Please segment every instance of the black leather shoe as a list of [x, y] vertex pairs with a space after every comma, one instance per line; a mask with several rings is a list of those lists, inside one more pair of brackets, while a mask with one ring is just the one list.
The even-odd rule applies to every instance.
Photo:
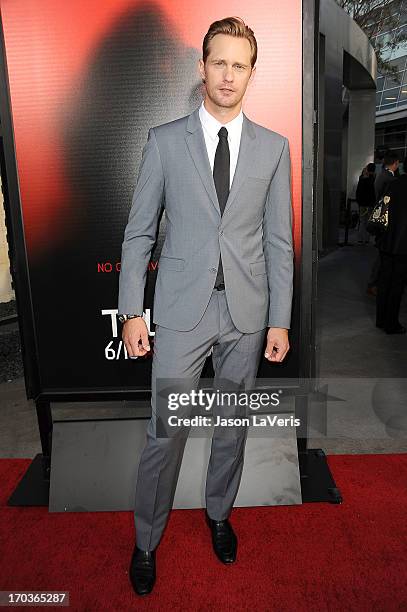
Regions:
[[155, 584], [156, 576], [155, 551], [144, 551], [135, 546], [131, 561], [129, 573], [130, 580], [135, 591], [139, 595], [145, 595], [151, 592]]
[[206, 511], [205, 515], [207, 523], [211, 531], [213, 548], [216, 555], [221, 562], [225, 564], [230, 564], [236, 561], [237, 545], [237, 538], [228, 519], [217, 521], [210, 518]]

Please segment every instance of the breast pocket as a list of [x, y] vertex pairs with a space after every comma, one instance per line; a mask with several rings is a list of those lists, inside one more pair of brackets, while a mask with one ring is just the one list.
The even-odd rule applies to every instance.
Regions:
[[247, 178], [250, 180], [257, 181], [266, 181], [268, 183], [270, 182], [270, 178], [268, 177], [249, 176], [248, 176]]
[[183, 271], [185, 267], [185, 260], [181, 258], [170, 257], [161, 255], [159, 260], [158, 267], [165, 270], [179, 271]]
[[270, 178], [265, 177], [261, 177], [249, 176], [247, 178], [248, 183], [253, 187], [262, 189], [263, 190], [267, 191], [268, 188], [270, 183]]

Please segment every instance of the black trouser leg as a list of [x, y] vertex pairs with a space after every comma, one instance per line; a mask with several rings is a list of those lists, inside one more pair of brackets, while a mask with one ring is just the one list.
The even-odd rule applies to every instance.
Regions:
[[392, 256], [385, 253], [380, 253], [380, 266], [378, 278], [376, 302], [376, 325], [379, 327], [385, 327], [386, 321], [387, 303], [390, 290], [392, 274]]
[[407, 255], [392, 255], [392, 263], [391, 280], [388, 292], [386, 310], [386, 314], [384, 324], [386, 331], [393, 331], [400, 327], [399, 316], [400, 307], [407, 273]]

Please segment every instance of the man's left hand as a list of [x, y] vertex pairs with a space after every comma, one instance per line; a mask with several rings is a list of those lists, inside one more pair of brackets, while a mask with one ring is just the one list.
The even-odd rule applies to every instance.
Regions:
[[270, 327], [267, 334], [267, 344], [264, 356], [271, 362], [282, 362], [286, 355], [290, 347], [288, 337], [288, 330], [284, 328], [278, 328]]

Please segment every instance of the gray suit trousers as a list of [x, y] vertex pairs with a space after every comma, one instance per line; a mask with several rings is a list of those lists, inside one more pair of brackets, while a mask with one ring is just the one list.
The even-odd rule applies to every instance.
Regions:
[[[240, 390], [253, 389], [262, 351], [266, 328], [252, 333], [243, 333], [236, 328], [230, 316], [225, 291], [214, 290], [202, 318], [192, 330], [179, 331], [156, 325], [152, 371], [152, 416], [147, 429], [147, 441], [141, 456], [138, 472], [134, 513], [137, 545], [144, 550], [154, 550], [160, 541], [172, 505], [186, 440], [185, 432], [166, 438], [156, 436], [156, 397], [157, 379], [185, 379], [192, 382], [192, 388], [197, 389], [202, 370], [208, 353], [213, 346], [212, 360], [215, 374], [213, 390], [231, 389], [231, 385]], [[212, 438], [211, 452], [206, 479], [206, 505], [209, 516], [216, 520], [224, 520], [230, 513], [238, 490], [242, 472], [247, 429], [237, 426], [235, 431], [218, 434], [216, 428]], [[230, 407], [219, 407], [220, 411], [226, 411], [222, 416], [231, 416], [227, 411]]]

